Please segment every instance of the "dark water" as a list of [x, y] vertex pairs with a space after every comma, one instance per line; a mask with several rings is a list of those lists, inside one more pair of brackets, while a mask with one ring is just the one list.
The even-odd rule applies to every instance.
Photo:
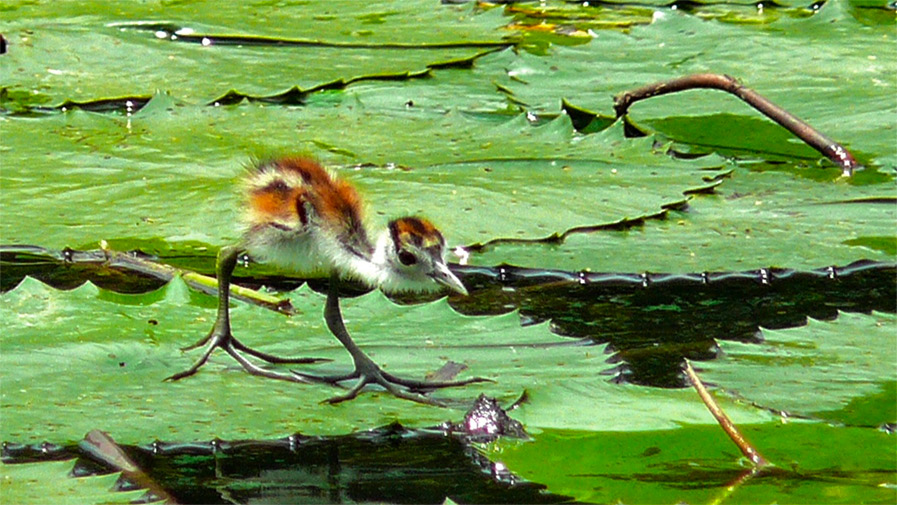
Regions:
[[[62, 446], [46, 443], [37, 445], [3, 444], [2, 461], [8, 464], [75, 459], [71, 476], [82, 477], [111, 473], [121, 468], [138, 468], [139, 474], [124, 472], [116, 485], [116, 490], [150, 489], [144, 497], [148, 501], [162, 496], [178, 503], [353, 503], [376, 502], [420, 504], [441, 504], [447, 496], [459, 503], [556, 503], [569, 501], [568, 497], [547, 493], [542, 485], [522, 481], [500, 464], [491, 463], [473, 444], [503, 436], [525, 437], [521, 426], [513, 420], [491, 399], [480, 397], [463, 422], [421, 430], [408, 430], [397, 424], [352, 435], [325, 437], [309, 437], [296, 434], [281, 439], [176, 443], [154, 442], [141, 446], [118, 446], [103, 434], [90, 433], [81, 443]], [[104, 451], [89, 441], [99, 439], [111, 441]], [[110, 459], [120, 461], [126, 458], [127, 464], [109, 464]], [[113, 455], [119, 450], [125, 455], [122, 459]]]

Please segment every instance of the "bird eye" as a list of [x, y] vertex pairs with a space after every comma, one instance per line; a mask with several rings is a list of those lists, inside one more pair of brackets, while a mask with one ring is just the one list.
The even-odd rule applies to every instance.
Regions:
[[411, 253], [405, 250], [398, 251], [398, 258], [401, 263], [406, 266], [411, 266], [417, 263], [417, 258]]

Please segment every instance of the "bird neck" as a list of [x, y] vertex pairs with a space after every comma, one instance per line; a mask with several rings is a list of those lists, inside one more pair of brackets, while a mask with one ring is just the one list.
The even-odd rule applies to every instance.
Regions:
[[360, 281], [370, 287], [375, 288], [382, 287], [389, 291], [390, 279], [394, 277], [389, 260], [389, 249], [392, 245], [392, 241], [387, 230], [378, 235], [376, 244], [360, 253], [350, 253], [342, 249], [339, 254], [340, 258], [336, 263], [336, 268], [342, 276]]

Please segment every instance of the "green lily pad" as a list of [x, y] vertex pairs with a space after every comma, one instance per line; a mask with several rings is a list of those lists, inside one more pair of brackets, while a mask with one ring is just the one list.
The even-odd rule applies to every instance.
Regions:
[[[664, 431], [638, 432], [545, 430], [532, 442], [502, 440], [485, 448], [489, 457], [504, 464], [510, 471], [527, 479], [546, 484], [549, 491], [567, 495], [586, 503], [667, 503], [670, 496], [688, 503], [763, 503], [776, 502], [799, 503], [837, 503], [886, 502], [893, 499], [896, 471], [892, 436], [873, 429], [833, 427], [823, 423], [745, 425], [740, 428], [762, 454], [778, 466], [751, 478], [737, 449], [718, 427], [691, 425]], [[846, 451], [844, 447], [863, 447], [863, 451]]]
[[115, 474], [78, 478], [69, 478], [73, 464], [71, 460], [58, 462], [19, 464], [14, 465], [0, 464], [0, 491], [5, 503], [51, 503], [63, 505], [71, 504], [75, 505], [89, 503], [126, 504], [132, 503], [145, 495], [146, 491], [141, 489], [130, 491], [119, 491], [114, 489], [120, 474]]
[[[894, 261], [895, 91], [897, 80], [893, 10], [885, 0], [830, 0], [823, 4], [731, 2], [586, 6], [558, 1], [491, 7], [473, 2], [459, 6], [424, 0], [400, 2], [242, 3], [223, 9], [214, 2], [39, 2], [12, 0], [0, 6], [7, 52], [0, 56], [1, 237], [5, 243], [96, 248], [98, 241], [185, 256], [187, 263], [238, 237], [236, 180], [250, 157], [301, 151], [318, 157], [364, 189], [375, 222], [403, 212], [423, 212], [444, 228], [451, 244], [492, 244], [469, 258], [473, 264], [631, 272], [741, 271], [771, 266], [803, 270], [864, 259]], [[691, 391], [611, 384], [605, 350], [555, 336], [545, 324], [521, 327], [518, 314], [468, 319], [443, 302], [400, 308], [376, 293], [344, 301], [345, 315], [360, 344], [392, 372], [419, 377], [452, 359], [497, 382], [436, 393], [452, 403], [445, 411], [370, 393], [344, 406], [319, 405], [334, 389], [251, 378], [220, 352], [196, 377], [174, 384], [160, 382], [196, 358], [178, 349], [206, 334], [214, 316], [214, 298], [189, 292], [180, 280], [148, 295], [116, 295], [89, 284], [63, 293], [27, 279], [0, 302], [2, 439], [72, 441], [99, 426], [123, 442], [280, 437], [287, 433], [342, 434], [396, 421], [419, 427], [457, 418], [480, 391], [509, 404], [527, 389], [532, 400], [513, 413], [535, 434], [535, 442], [490, 452], [515, 472], [582, 501], [894, 502], [895, 457], [891, 436], [869, 427], [894, 420], [893, 319], [886, 315], [843, 315], [835, 322], [767, 332], [765, 344], [721, 344], [728, 355], [700, 364], [724, 406], [766, 456], [784, 470], [736, 485], [743, 469], [736, 451]], [[850, 180], [734, 97], [715, 91], [695, 91], [641, 101], [628, 114], [649, 136], [626, 139], [621, 124], [602, 119], [573, 129], [582, 112], [610, 118], [613, 96], [630, 88], [695, 72], [729, 73], [847, 147], [869, 168]], [[304, 288], [288, 295], [302, 314], [292, 318], [234, 303], [235, 332], [247, 343], [275, 353], [331, 357], [337, 361], [303, 371], [345, 371], [351, 363], [321, 322], [322, 297]], [[1, 467], [4, 499], [25, 502], [45, 501], [67, 466]], [[203, 45], [170, 40], [180, 27], [198, 34], [321, 42], [301, 47]], [[52, 501], [111, 502], [106, 481], [96, 480], [84, 491]], [[573, 229], [649, 217], [641, 227], [566, 234]], [[769, 408], [846, 424], [783, 423]], [[478, 42], [514, 42], [514, 48], [484, 54]], [[551, 302], [590, 310], [589, 301], [561, 296]], [[564, 241], [533, 244], [532, 240], [567, 234]], [[91, 113], [77, 103], [107, 104]], [[767, 382], [781, 370], [781, 388]]]
[[[643, 227], [619, 231], [602, 230], [592, 233], [571, 235], [560, 245], [501, 243], [471, 258], [476, 264], [491, 265], [505, 262], [523, 266], [545, 266], [549, 256], [553, 267], [570, 270], [627, 271], [636, 268], [641, 271], [666, 272], [737, 271], [768, 267], [811, 269], [833, 264], [847, 264], [860, 259], [894, 261], [897, 257], [884, 241], [873, 240], [887, 230], [893, 230], [895, 211], [893, 184], [852, 184], [845, 180], [826, 183], [809, 183], [778, 172], [756, 173], [737, 171], [711, 195], [694, 195], [685, 211], [671, 211], [666, 220], [647, 221]], [[638, 251], [637, 267], [629, 255], [618, 253], [627, 250]]]
[[[484, 40], [500, 20], [499, 14], [473, 14], [466, 10], [442, 9], [432, 22], [453, 28], [438, 30], [441, 35], [427, 34], [426, 40], [415, 37], [419, 13], [409, 3], [399, 10], [359, 12], [353, 3], [341, 6], [358, 14], [353, 25], [314, 19], [323, 13], [311, 9], [257, 19], [259, 11], [248, 5], [233, 9], [221, 9], [214, 5], [167, 6], [164, 11], [136, 4], [84, 7], [74, 3], [61, 2], [52, 9], [38, 9], [25, 5], [7, 7], [18, 15], [4, 30], [10, 47], [0, 82], [18, 92], [35, 92], [57, 104], [67, 100], [80, 101], [166, 91], [189, 103], [208, 103], [231, 89], [258, 96], [273, 95], [295, 85], [305, 90], [341, 79], [348, 81], [361, 76], [420, 72], [432, 64], [468, 57], [483, 50], [475, 46], [487, 42], [500, 44], [502, 40]], [[279, 37], [286, 41], [305, 40], [308, 45], [262, 44], [216, 45], [218, 35]], [[181, 43], [178, 32], [202, 38], [203, 43]], [[384, 23], [370, 23], [372, 14], [379, 14]], [[245, 61], [254, 61], [253, 68], [247, 71]], [[435, 42], [457, 47], [434, 47]], [[210, 78], [209, 67], [215, 67], [214, 78]]]
[[[604, 366], [602, 348], [569, 345], [576, 342], [549, 333], [547, 324], [521, 327], [516, 313], [490, 317], [463, 316], [451, 310], [445, 300], [411, 307], [395, 305], [378, 292], [344, 301], [344, 318], [359, 345], [388, 371], [403, 376], [420, 378], [451, 360], [470, 367], [462, 376], [489, 376], [497, 382], [437, 392], [457, 410], [446, 410], [372, 393], [346, 404], [332, 406], [319, 403], [339, 392], [330, 387], [276, 381], [249, 376], [228, 356], [218, 352], [198, 375], [172, 384], [161, 380], [188, 366], [198, 356], [178, 351], [206, 334], [214, 318], [214, 308], [197, 307], [182, 280], [172, 281], [159, 294], [133, 295], [111, 294], [88, 283], [72, 291], [57, 291], [29, 278], [3, 297], [4, 351], [0, 357], [4, 441], [76, 440], [95, 427], [108, 432], [124, 444], [154, 439], [191, 440], [214, 438], [272, 438], [286, 433], [337, 434], [398, 421], [408, 426], [433, 426], [450, 417], [459, 418], [481, 392], [511, 403], [525, 391], [576, 378], [592, 378]], [[330, 336], [323, 322], [323, 297], [304, 286], [289, 296], [301, 314], [291, 318], [238, 303], [231, 309], [234, 333], [248, 345], [276, 354], [332, 358], [334, 363], [301, 367], [304, 372], [324, 374], [349, 371], [351, 360], [336, 340]]]
[[702, 364], [705, 379], [761, 407], [782, 411], [789, 415], [818, 417], [835, 422], [859, 422], [854, 410], [863, 405], [862, 425], [875, 427], [881, 424], [897, 422], [897, 383], [892, 375], [897, 352], [893, 344], [897, 321], [893, 315], [877, 313], [871, 315], [842, 313], [836, 321], [823, 322], [810, 319], [804, 327], [776, 330], [762, 329], [762, 343], [754, 344], [725, 341], [719, 344], [727, 358]]
[[[381, 115], [360, 105], [341, 105], [346, 128], [357, 129], [357, 138], [329, 128], [332, 106], [310, 107], [300, 136], [276, 126], [295, 120], [292, 110], [255, 104], [208, 108], [182, 107], [168, 95], [157, 95], [136, 116], [125, 118], [77, 110], [51, 117], [10, 119], [4, 130], [4, 145], [16, 148], [20, 161], [5, 166], [4, 209], [14, 209], [20, 219], [0, 222], [5, 241], [61, 247], [125, 238], [217, 245], [235, 241], [239, 234], [237, 181], [252, 154], [283, 152], [290, 147], [316, 152], [341, 162], [367, 160], [382, 166], [358, 170], [350, 166], [339, 172], [362, 188], [370, 206], [369, 214], [378, 222], [408, 212], [426, 214], [439, 224], [452, 244], [470, 244], [498, 238], [541, 238], [579, 226], [608, 223], [655, 214], [668, 205], [685, 200], [684, 192], [707, 185], [708, 170], [727, 166], [717, 155], [679, 161], [654, 148], [652, 138], [624, 139], [622, 124], [585, 138], [576, 133], [566, 116], [536, 128], [520, 115], [501, 124], [486, 123], [458, 112], [445, 115], [405, 111], [396, 115]], [[483, 221], [480, 216], [505, 214], [512, 211], [518, 218]], [[34, 127], [48, 128], [40, 145], [33, 142]], [[45, 196], [53, 195], [54, 211], [47, 212]], [[241, 134], [249, 128], [257, 134], [250, 139]], [[537, 224], [527, 220], [541, 214]], [[38, 186], [33, 178], [44, 173]]]
[[[559, 112], [562, 98], [584, 108], [612, 116], [612, 96], [643, 85], [693, 73], [711, 72], [731, 75], [853, 151], [866, 154], [860, 163], [893, 168], [897, 158], [892, 135], [897, 119], [896, 111], [880, 106], [889, 101], [897, 82], [891, 63], [895, 58], [893, 20], [869, 27], [856, 21], [842, 1], [831, 1], [810, 18], [781, 19], [764, 26], [709, 22], [680, 10], [653, 9], [651, 24], [633, 26], [624, 31], [602, 30], [587, 44], [551, 46], [543, 53], [496, 53], [480, 61], [480, 72], [487, 73], [535, 114]], [[738, 115], [748, 122], [754, 117], [775, 125], [735, 97], [716, 90], [694, 90], [645, 100], [632, 107], [630, 114], [640, 124], [649, 120], [661, 122], [688, 116]], [[740, 134], [749, 139], [753, 129], [736, 126], [737, 122], [721, 126], [705, 125], [706, 132], [737, 140]], [[765, 152], [785, 151], [792, 142], [782, 143], [778, 135], [766, 140]], [[819, 40], [838, 40], [825, 50], [825, 59], [838, 64], [820, 65]]]

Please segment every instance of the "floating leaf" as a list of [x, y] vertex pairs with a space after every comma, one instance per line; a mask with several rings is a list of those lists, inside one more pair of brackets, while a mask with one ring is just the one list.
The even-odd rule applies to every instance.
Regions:
[[[29, 278], [4, 296], [0, 314], [5, 329], [0, 364], [0, 380], [4, 382], [2, 439], [9, 440], [77, 440], [90, 429], [101, 428], [123, 443], [155, 439], [193, 440], [214, 438], [272, 438], [291, 432], [338, 434], [398, 421], [410, 426], [436, 425], [453, 412], [372, 393], [340, 406], [323, 405], [319, 402], [339, 392], [330, 387], [281, 382], [249, 376], [226, 354], [218, 352], [198, 375], [175, 383], [161, 382], [164, 378], [189, 366], [197, 354], [185, 354], [178, 350], [205, 335], [213, 322], [214, 309], [195, 306], [182, 280], [171, 281], [159, 294], [131, 295], [111, 294], [88, 283], [72, 291], [57, 291]], [[552, 335], [545, 324], [521, 327], [516, 313], [490, 317], [463, 316], [451, 310], [445, 300], [410, 307], [395, 305], [378, 292], [344, 301], [344, 318], [359, 345], [387, 370], [400, 376], [421, 378], [451, 360], [470, 367], [461, 377], [481, 375], [497, 382], [436, 392], [454, 406], [458, 418], [482, 391], [510, 405], [524, 390], [537, 391], [542, 387], [577, 378], [595, 379], [605, 360], [600, 347], [572, 345], [577, 341]], [[249, 345], [280, 355], [298, 355], [332, 358], [334, 363], [300, 367], [305, 372], [322, 374], [349, 371], [351, 360], [323, 323], [323, 297], [304, 286], [289, 297], [301, 314], [290, 318], [258, 308], [236, 303], [231, 312], [235, 335]]]
[[47, 463], [35, 463], [11, 465], [0, 464], [0, 489], [5, 503], [45, 503], [81, 505], [87, 503], [122, 504], [132, 503], [144, 496], [146, 490], [120, 491], [114, 490], [120, 474], [85, 477], [74, 479], [69, 477], [74, 462], [72, 460]]
[[[265, 21], [251, 22], [259, 14], [249, 5], [223, 10], [211, 3], [204, 6], [193, 3], [188, 6], [166, 6], [165, 15], [169, 19], [189, 19], [188, 23], [136, 22], [123, 20], [157, 19], [160, 14], [151, 7], [134, 4], [107, 8], [95, 5], [84, 9], [63, 5], [53, 9], [11, 6], [18, 13], [4, 29], [11, 49], [5, 57], [3, 86], [24, 91], [40, 88], [58, 104], [68, 100], [79, 102], [165, 90], [190, 103], [207, 103], [232, 88], [253, 96], [273, 95], [295, 85], [305, 90], [340, 79], [348, 81], [364, 76], [424, 71], [429, 65], [466, 58], [482, 52], [484, 48], [508, 43], [488, 37], [499, 20], [499, 13], [476, 15], [443, 9], [438, 13], [441, 35], [428, 31], [425, 38], [417, 38], [417, 9], [403, 8], [382, 25], [355, 24], [356, 32], [343, 23], [320, 23], [293, 12], [278, 22], [266, 16]], [[279, 38], [283, 43], [275, 45], [252, 44], [252, 40]], [[243, 43], [220, 45], [223, 40], [242, 36]], [[178, 43], [180, 34], [202, 43]], [[341, 8], [358, 12], [357, 5], [348, 4]], [[316, 13], [312, 11], [304, 13], [311, 19]], [[246, 60], [254, 62], [247, 72]], [[209, 68], [214, 68], [214, 78], [210, 78]], [[285, 43], [305, 40], [306, 44]]]
[[[779, 467], [750, 478], [748, 469], [738, 462], [739, 451], [717, 426], [684, 426], [677, 429], [640, 432], [545, 430], [532, 442], [502, 440], [488, 447], [487, 454], [521, 477], [546, 484], [551, 492], [573, 496], [578, 502], [650, 504], [669, 502], [670, 495], [689, 503], [708, 503], [717, 500], [727, 503], [832, 503], [887, 502], [894, 496], [894, 456], [892, 435], [868, 429], [835, 427], [822, 423], [798, 423], [742, 426], [745, 436]], [[862, 451], [845, 450], [861, 447]]]
[[[884, 230], [893, 230], [896, 205], [892, 184], [851, 184], [843, 180], [832, 183], [811, 183], [777, 172], [751, 173], [737, 170], [714, 194], [694, 196], [684, 211], [669, 212], [667, 220], [651, 220], [642, 227], [620, 231], [605, 230], [585, 235], [571, 235], [562, 245], [500, 243], [472, 259], [479, 264], [490, 265], [509, 263], [521, 266], [544, 266], [550, 260], [552, 266], [569, 270], [625, 271], [635, 268], [642, 271], [665, 272], [734, 271], [762, 267], [817, 268], [825, 264], [846, 264], [861, 259], [875, 259], [891, 262], [897, 258], [886, 242], [870, 241], [864, 237], [879, 237]], [[621, 251], [637, 251], [637, 267], [633, 267], [632, 256]]]
[[[788, 415], [819, 417], [831, 421], [855, 423], [870, 427], [897, 422], [894, 406], [897, 401], [897, 382], [892, 374], [897, 357], [894, 341], [897, 318], [889, 314], [875, 313], [871, 315], [842, 313], [836, 321], [824, 322], [810, 319], [806, 326], [779, 330], [763, 329], [761, 344], [720, 342], [725, 359], [700, 364], [706, 371], [701, 375], [708, 381], [761, 407], [783, 411]], [[863, 406], [863, 414], [859, 419], [854, 411]]]
[[[132, 118], [121, 118], [75, 110], [63, 116], [10, 119], [4, 130], [4, 142], [30, 161], [5, 167], [4, 206], [14, 201], [18, 219], [0, 222], [5, 241], [61, 247], [141, 236], [145, 241], [194, 242], [217, 245], [234, 241], [239, 237], [237, 179], [251, 155], [294, 150], [320, 152], [323, 145], [344, 164], [366, 160], [383, 168], [346, 169], [339, 172], [362, 188], [376, 222], [384, 226], [386, 219], [409, 212], [426, 214], [439, 224], [452, 244], [484, 242], [497, 238], [541, 238], [579, 226], [599, 225], [656, 214], [666, 206], [685, 200], [685, 192], [708, 185], [704, 177], [727, 164], [716, 155], [681, 161], [653, 149], [653, 138], [625, 139], [622, 124], [582, 139], [564, 116], [541, 126], [531, 126], [522, 114], [496, 125], [457, 112], [446, 115], [407, 110], [385, 116], [358, 104], [340, 106], [345, 127], [356, 132], [353, 136], [331, 128], [333, 106], [319, 104], [308, 108], [303, 120], [309, 127], [299, 136], [276, 125], [296, 119], [291, 109], [253, 104], [223, 107], [183, 108], [168, 95], [159, 94]], [[44, 198], [34, 198], [39, 195], [54, 195], [54, 211], [47, 212]], [[34, 127], [45, 129], [40, 145], [33, 142]], [[36, 172], [45, 174], [39, 187], [32, 181]], [[484, 221], [480, 216], [508, 216]], [[115, 212], [96, 212], [102, 208], [114, 208]], [[248, 139], [243, 132], [251, 130], [256, 134]]]

